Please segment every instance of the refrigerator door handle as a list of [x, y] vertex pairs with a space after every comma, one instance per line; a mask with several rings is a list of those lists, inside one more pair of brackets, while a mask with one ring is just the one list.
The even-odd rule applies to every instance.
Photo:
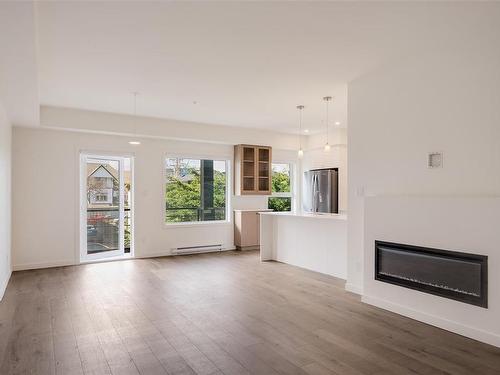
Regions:
[[312, 205], [313, 213], [316, 213], [318, 210], [318, 205], [317, 198], [319, 194], [318, 183], [318, 175], [316, 174], [314, 174], [313, 179], [313, 187], [312, 192], [313, 190], [312, 199], [313, 203]]

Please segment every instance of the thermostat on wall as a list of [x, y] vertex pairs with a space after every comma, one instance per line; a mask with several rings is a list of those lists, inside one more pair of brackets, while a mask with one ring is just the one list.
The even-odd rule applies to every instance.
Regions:
[[438, 168], [442, 168], [443, 166], [443, 153], [441, 152], [432, 152], [428, 153], [428, 168], [433, 168], [431, 169]]

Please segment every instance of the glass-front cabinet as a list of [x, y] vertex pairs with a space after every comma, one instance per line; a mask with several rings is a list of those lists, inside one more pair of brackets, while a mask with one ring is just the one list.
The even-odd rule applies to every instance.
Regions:
[[234, 165], [235, 169], [234, 178], [236, 195], [270, 195], [272, 186], [271, 182], [272, 176], [271, 172], [272, 154], [272, 148], [267, 146], [247, 145], [235, 145], [235, 160]]

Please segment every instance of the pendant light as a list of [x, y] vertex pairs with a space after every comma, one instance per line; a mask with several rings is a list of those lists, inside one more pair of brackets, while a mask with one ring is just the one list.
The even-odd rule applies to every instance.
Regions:
[[298, 157], [301, 158], [303, 157], [302, 140], [302, 111], [305, 107], [303, 105], [299, 105], [296, 107], [299, 111], [299, 127], [298, 138], [299, 144]]
[[329, 143], [329, 103], [332, 99], [332, 97], [330, 96], [326, 96], [322, 98], [325, 101], [326, 105], [326, 142], [324, 147], [324, 151], [327, 152], [329, 152], [331, 148], [331, 147]]
[[134, 134], [134, 139], [128, 142], [131, 145], [135, 145], [133, 146], [140, 145], [141, 143], [137, 138], [137, 97], [139, 93], [137, 92], [133, 92], [134, 98], [134, 122], [133, 126]]

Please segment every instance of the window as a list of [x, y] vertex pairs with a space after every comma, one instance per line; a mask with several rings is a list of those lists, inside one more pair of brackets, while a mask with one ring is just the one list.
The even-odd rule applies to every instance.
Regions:
[[173, 223], [199, 222], [210, 221], [227, 221], [227, 160], [213, 160], [182, 158], [166, 158], [165, 219], [166, 224]]
[[268, 208], [274, 211], [292, 211], [292, 186], [291, 182], [292, 180], [291, 165], [287, 163], [272, 163], [272, 196], [268, 198]]

